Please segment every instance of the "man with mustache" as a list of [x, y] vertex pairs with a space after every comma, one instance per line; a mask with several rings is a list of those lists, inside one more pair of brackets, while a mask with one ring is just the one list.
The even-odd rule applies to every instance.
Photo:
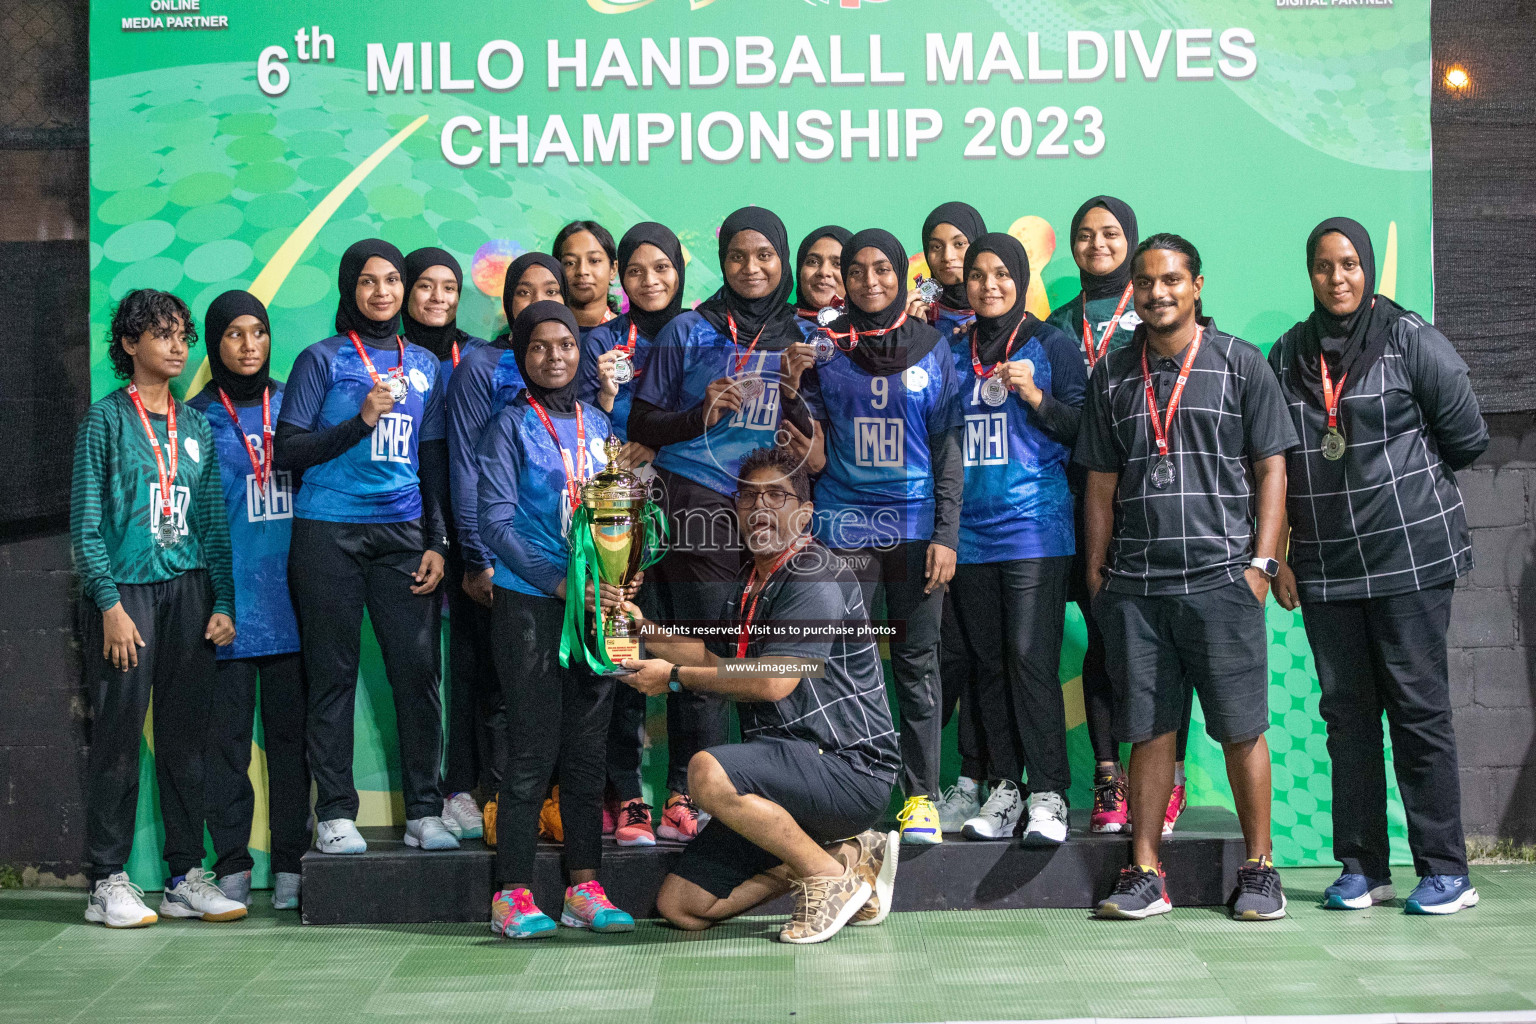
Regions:
[[1114, 692], [1114, 735], [1133, 744], [1129, 777], [1134, 862], [1122, 870], [1114, 890], [1096, 909], [1099, 917], [1140, 919], [1172, 910], [1158, 853], [1161, 821], [1173, 788], [1176, 737], [1189, 687], [1199, 694], [1209, 735], [1221, 745], [1248, 854], [1227, 907], [1236, 920], [1275, 920], [1285, 915], [1285, 896], [1271, 857], [1268, 674], [1264, 603], [1275, 575], [1286, 488], [1285, 452], [1299, 443], [1278, 386], [1256, 347], [1221, 331], [1201, 313], [1201, 259], [1194, 245], [1174, 234], [1156, 234], [1140, 245], [1131, 264], [1135, 308], [1142, 321], [1130, 343], [1100, 359], [1093, 373], [1074, 459], [1088, 470], [1084, 516], [1086, 583], [1105, 639], [1106, 666]]
[[[868, 619], [858, 582], [842, 560], [809, 536], [814, 512], [808, 475], [798, 457], [783, 448], [761, 448], [742, 459], [735, 503], [749, 556], [721, 612], [718, 639], [676, 638], [644, 622], [637, 606], [626, 602], [625, 611], [642, 623], [651, 659], [624, 662], [629, 685], [649, 696], [698, 691], [736, 700], [744, 743], [713, 746], [694, 755], [688, 766], [689, 793], [710, 818], [663, 883], [656, 902], [662, 915], [679, 928], [700, 931], [795, 889], [796, 912], [780, 933], [781, 942], [823, 942], [847, 924], [878, 925], [890, 910], [900, 839], [872, 830], [887, 806], [900, 763], [877, 647], [866, 630]], [[722, 669], [722, 662], [752, 658], [821, 662], [822, 673], [786, 666], [748, 675]]]

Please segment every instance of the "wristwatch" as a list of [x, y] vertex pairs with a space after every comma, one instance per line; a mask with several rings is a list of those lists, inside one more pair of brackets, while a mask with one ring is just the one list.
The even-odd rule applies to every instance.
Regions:
[[673, 664], [670, 670], [668, 682], [668, 687], [671, 692], [678, 693], [682, 692], [683, 688], [679, 678], [680, 666]]
[[1249, 566], [1259, 571], [1272, 581], [1278, 574], [1282, 565], [1276, 558], [1260, 558], [1256, 557], [1250, 560]]

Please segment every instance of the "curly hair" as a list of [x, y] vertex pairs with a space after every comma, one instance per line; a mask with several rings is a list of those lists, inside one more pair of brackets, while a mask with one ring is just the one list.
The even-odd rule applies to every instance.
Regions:
[[737, 474], [738, 481], [745, 481], [752, 473], [760, 471], [772, 471], [783, 475], [791, 485], [797, 498], [803, 502], [810, 501], [812, 496], [809, 474], [802, 459], [786, 448], [766, 447], [752, 450], [743, 460]]
[[123, 339], [137, 339], [146, 332], [153, 331], [159, 334], [172, 332], [179, 323], [189, 348], [200, 339], [189, 309], [185, 302], [173, 293], [151, 289], [137, 289], [126, 294], [114, 309], [110, 330], [109, 354], [116, 376], [124, 380], [131, 379], [134, 367], [133, 358], [122, 345]]

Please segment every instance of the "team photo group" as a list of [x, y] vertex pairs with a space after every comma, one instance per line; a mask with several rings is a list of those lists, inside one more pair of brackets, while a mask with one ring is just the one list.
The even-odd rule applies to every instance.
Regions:
[[[779, 938], [804, 944], [886, 920], [905, 846], [1002, 839], [1044, 849], [1075, 841], [1067, 804], [1073, 769], [1092, 778], [1088, 832], [1129, 834], [1132, 856], [1093, 913], [1138, 920], [1173, 909], [1158, 848], [1185, 808], [1184, 761], [1195, 697], [1224, 762], [1246, 851], [1226, 908], [1239, 921], [1283, 919], [1287, 897], [1272, 858], [1267, 601], [1300, 613], [1316, 667], [1332, 771], [1333, 854], [1343, 870], [1321, 901], [1340, 912], [1392, 902], [1384, 714], [1417, 882], [1401, 899], [1406, 913], [1444, 915], [1475, 905], [1463, 833], [1446, 641], [1454, 585], [1473, 565], [1457, 474], [1490, 444], [1465, 363], [1436, 327], [1379, 292], [1373, 239], [1355, 219], [1326, 219], [1275, 257], [1273, 274], [1309, 281], [1314, 302], [1280, 338], [1235, 338], [1205, 312], [1199, 239], [1142, 231], [1127, 201], [1097, 195], [1071, 215], [1068, 239], [1082, 288], [1040, 320], [1025, 246], [963, 201], [939, 204], [923, 223], [789, 231], [775, 212], [746, 205], [718, 227], [719, 290], [690, 310], [682, 300], [690, 255], [668, 226], [577, 221], [507, 265], [501, 299], [507, 326], [486, 341], [455, 322], [466, 273], [450, 252], [362, 238], [340, 257], [335, 325], [316, 323], [285, 382], [271, 375], [272, 318], [250, 291], [219, 294], [199, 322], [177, 294], [144, 288], [123, 295], [110, 322], [110, 362], [125, 385], [91, 405], [77, 436], [70, 518], [93, 728], [86, 782], [87, 920], [118, 928], [153, 925], [160, 916], [236, 921], [251, 904], [252, 726], [263, 733], [274, 908], [301, 906], [301, 856], [364, 854], [354, 773], [354, 717], [367, 611], [393, 698], [407, 845], [429, 855], [477, 838], [496, 849], [490, 928], [510, 940], [636, 927], [603, 888], [604, 835], [623, 847], [684, 843], [655, 900], [662, 918], [697, 931], [789, 894], [795, 907]], [[150, 700], [167, 882], [155, 910], [127, 874], [139, 799], [140, 751]], [[1093, 764], [1070, 765], [1061, 665], [1069, 602], [1087, 625], [1081, 687]], [[641, 788], [649, 697], [665, 700], [666, 798], [653, 809]], [[560, 842], [568, 889], [557, 917], [533, 893], [540, 840]], [[954, 722], [960, 778], [941, 787], [941, 736]], [[207, 358], [207, 382], [182, 402], [180, 378]]]

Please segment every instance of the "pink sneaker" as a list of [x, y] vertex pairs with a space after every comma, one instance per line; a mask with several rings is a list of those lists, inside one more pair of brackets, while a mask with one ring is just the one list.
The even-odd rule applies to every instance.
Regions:
[[623, 803], [618, 810], [617, 826], [614, 833], [617, 844], [622, 847], [643, 846], [655, 846], [656, 836], [652, 826], [650, 805], [646, 804], [642, 798], [637, 797]]
[[1124, 833], [1130, 831], [1125, 777], [1122, 772], [1116, 771], [1110, 774], [1094, 776], [1094, 801], [1090, 821], [1090, 832], [1095, 833]]
[[632, 916], [614, 906], [599, 882], [591, 881], [567, 889], [560, 923], [566, 927], [588, 929], [603, 933], [629, 932], [634, 930], [635, 924]]
[[1167, 835], [1171, 834], [1180, 815], [1186, 806], [1186, 787], [1182, 784], [1176, 784], [1172, 791], [1163, 826], [1162, 834]]
[[500, 890], [493, 897], [490, 927], [494, 933], [515, 939], [530, 939], [553, 935], [556, 929], [555, 921], [541, 912], [535, 904], [530, 891], [526, 887], [512, 890]]
[[698, 836], [699, 828], [699, 811], [687, 795], [674, 793], [668, 799], [664, 807], [661, 823], [655, 831], [660, 838], [680, 842], [689, 842]]

